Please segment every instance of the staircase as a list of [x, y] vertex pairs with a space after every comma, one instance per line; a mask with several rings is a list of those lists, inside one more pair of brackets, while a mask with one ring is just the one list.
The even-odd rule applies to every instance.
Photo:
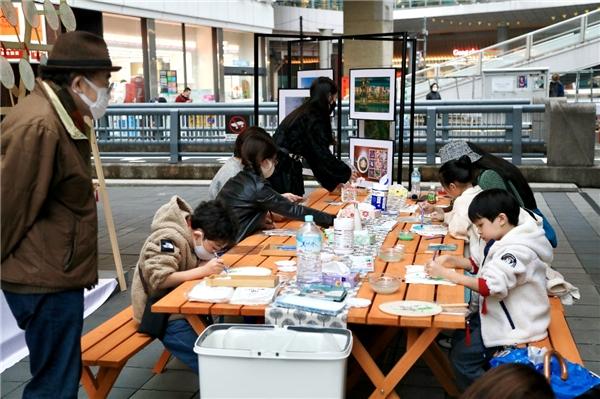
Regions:
[[416, 100], [424, 99], [429, 90], [430, 83], [437, 80], [443, 100], [482, 98], [482, 71], [488, 69], [545, 67], [552, 71], [564, 72], [585, 69], [600, 64], [600, 10], [596, 10], [494, 45], [477, 51], [464, 57], [458, 58], [417, 71]]

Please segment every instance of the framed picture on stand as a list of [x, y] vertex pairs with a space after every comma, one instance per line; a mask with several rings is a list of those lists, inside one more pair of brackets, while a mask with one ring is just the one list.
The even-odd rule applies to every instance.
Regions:
[[396, 86], [395, 69], [391, 68], [383, 69], [350, 69], [350, 118], [355, 119], [393, 121], [395, 120], [395, 102]]
[[394, 141], [390, 140], [379, 140], [356, 138], [351, 138], [349, 146], [350, 159], [359, 177], [359, 186], [366, 187], [370, 187], [373, 182], [380, 182], [384, 176], [388, 176], [387, 185], [392, 184], [393, 178]]
[[315, 79], [319, 77], [327, 77], [333, 80], [333, 69], [317, 69], [315, 70], [299, 70], [297, 73], [297, 87], [301, 89], [309, 89]]
[[285, 118], [289, 114], [301, 105], [302, 105], [305, 100], [310, 97], [310, 89], [279, 89], [278, 94], [278, 120], [280, 124]]

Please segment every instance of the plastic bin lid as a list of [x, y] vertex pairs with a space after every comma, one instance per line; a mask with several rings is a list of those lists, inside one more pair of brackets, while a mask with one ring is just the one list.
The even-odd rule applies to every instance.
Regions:
[[281, 327], [266, 325], [227, 324], [215, 324], [207, 328], [197, 339], [194, 350], [198, 355], [215, 356], [285, 359], [309, 359], [332, 360], [342, 359], [348, 357], [352, 348], [352, 333], [346, 329], [295, 326]]

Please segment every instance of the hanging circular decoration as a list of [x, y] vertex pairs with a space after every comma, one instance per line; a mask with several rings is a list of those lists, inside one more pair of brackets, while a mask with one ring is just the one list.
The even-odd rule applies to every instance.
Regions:
[[44, 13], [46, 20], [48, 24], [52, 30], [58, 30], [60, 25], [58, 17], [56, 10], [50, 0], [45, 0], [44, 3]]
[[27, 90], [32, 91], [35, 85], [35, 78], [34, 73], [31, 66], [27, 60], [22, 57], [19, 61], [19, 72], [22, 80]]
[[13, 89], [15, 82], [14, 74], [12, 70], [11, 66], [7, 59], [3, 56], [0, 56], [0, 82], [8, 89]]
[[37, 29], [39, 25], [39, 20], [38, 16], [37, 9], [33, 0], [22, 0], [22, 5], [23, 13], [27, 22], [28, 22], [30, 26]]
[[72, 10], [66, 2], [61, 2], [59, 9], [59, 15], [62, 22], [67, 31], [74, 31], [76, 28], [76, 20], [74, 14]]
[[1, 0], [0, 3], [0, 7], [2, 11], [2, 13], [10, 25], [14, 27], [17, 25], [18, 19], [17, 15], [11, 1], [9, 0]]

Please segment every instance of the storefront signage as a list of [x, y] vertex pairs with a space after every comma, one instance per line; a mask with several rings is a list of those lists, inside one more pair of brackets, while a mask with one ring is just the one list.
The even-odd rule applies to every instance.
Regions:
[[[23, 58], [24, 50], [18, 49], [9, 49], [0, 47], [0, 56], [2, 56], [9, 60], [18, 60]], [[31, 60], [40, 61], [42, 51], [30, 50], [29, 55]]]
[[160, 93], [173, 94], [177, 93], [177, 70], [160, 70], [159, 73], [160, 89]]
[[479, 51], [480, 50], [475, 48], [467, 49], [463, 49], [465, 50], [455, 48], [453, 51], [453, 56], [457, 57], [461, 57], [468, 56], [474, 53]]

